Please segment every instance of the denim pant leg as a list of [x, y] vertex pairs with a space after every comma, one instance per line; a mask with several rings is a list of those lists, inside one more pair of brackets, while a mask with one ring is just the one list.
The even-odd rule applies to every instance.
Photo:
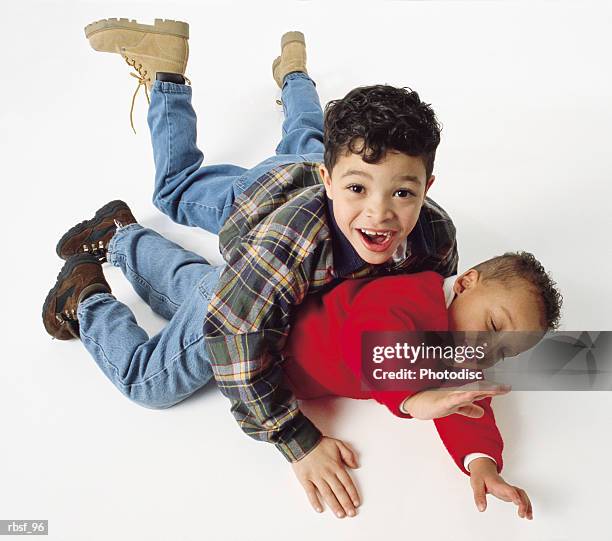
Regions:
[[294, 154], [313, 157], [307, 161], [323, 162], [324, 149], [323, 140], [324, 118], [322, 109], [316, 87], [316, 83], [306, 74], [302, 72], [292, 72], [285, 76], [282, 89], [282, 102], [285, 118], [282, 127], [282, 138], [276, 149], [277, 155], [288, 154]]
[[[138, 250], [151, 249], [152, 243], [145, 241], [149, 230], [133, 225], [119, 230], [109, 245], [109, 261], [123, 269], [142, 296], [156, 306], [157, 311], [168, 316], [173, 312], [171, 319], [161, 332], [150, 338], [137, 323], [131, 309], [107, 293], [94, 294], [80, 303], [77, 312], [82, 342], [102, 371], [125, 396], [139, 404], [151, 408], [165, 408], [180, 402], [208, 383], [213, 377], [204, 344], [203, 325], [211, 295], [214, 291], [222, 268], [198, 262], [190, 264], [191, 252], [185, 251], [185, 257], [182, 261], [179, 252], [156, 252], [156, 257], [138, 258]], [[164, 242], [174, 244], [150, 234], [150, 241], [156, 241], [158, 251]], [[130, 253], [130, 237], [140, 237], [139, 242], [135, 242], [136, 254]], [[164, 270], [161, 265], [155, 264], [155, 259], [164, 263], [171, 270]], [[189, 289], [188, 279], [195, 280]], [[147, 261], [153, 264], [147, 269]], [[176, 307], [182, 295], [182, 302]]]
[[283, 137], [276, 150], [277, 154], [249, 170], [235, 165], [223, 164], [202, 166], [203, 154], [196, 146], [196, 115], [191, 104], [192, 90], [190, 86], [158, 81], [154, 82], [148, 116], [148, 121], [151, 132], [156, 172], [153, 203], [164, 213], [177, 223], [198, 227], [217, 234], [229, 216], [234, 200], [258, 178], [277, 165], [306, 161], [319, 162], [323, 161], [323, 115], [314, 82], [304, 73], [296, 72], [287, 75], [283, 83], [282, 100], [286, 117], [283, 126]]
[[190, 86], [159, 81], [155, 81], [151, 93], [151, 101], [148, 113], [148, 121], [151, 133], [156, 173], [153, 200], [154, 205], [173, 220], [183, 225], [196, 226], [216, 234], [227, 217], [234, 200], [233, 184], [247, 169], [235, 165], [223, 164], [202, 166], [203, 156], [196, 143], [196, 115], [191, 104], [192, 90]]
[[[153, 311], [169, 321], [188, 296], [192, 294], [194, 287], [204, 275], [211, 273], [213, 268], [218, 278], [223, 266], [215, 267], [211, 265], [203, 257], [180, 246], [150, 229], [135, 223], [118, 229], [108, 245], [108, 262], [120, 268], [139, 296], [151, 307]], [[213, 274], [209, 279], [213, 281]]]
[[282, 128], [282, 135], [280, 143], [276, 146], [276, 155], [265, 160], [246, 172], [235, 182], [234, 195], [238, 196], [260, 177], [276, 166], [292, 163], [307, 162], [322, 163], [324, 157], [323, 134], [323, 114], [315, 83], [305, 72], [291, 72], [284, 77], [281, 99], [285, 116]]

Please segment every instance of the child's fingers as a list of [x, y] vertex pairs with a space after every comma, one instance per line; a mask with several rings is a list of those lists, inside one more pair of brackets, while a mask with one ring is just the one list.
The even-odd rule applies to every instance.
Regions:
[[484, 409], [472, 403], [459, 407], [456, 411], [458, 414], [473, 418], [481, 418], [484, 414]]
[[311, 505], [315, 511], [319, 512], [319, 513], [323, 511], [323, 507], [319, 499], [315, 485], [310, 481], [305, 481], [302, 485], [306, 493], [308, 499]]
[[507, 483], [499, 476], [497, 479], [489, 482], [487, 486], [489, 490], [493, 495], [502, 500], [508, 502], [512, 502], [518, 505], [520, 501], [519, 495], [515, 488]]
[[461, 406], [466, 405], [490, 396], [495, 396], [495, 394], [501, 394], [499, 393], [487, 394], [480, 391], [458, 391], [450, 394], [447, 398], [449, 404], [456, 406]]
[[344, 517], [344, 512], [341, 505], [336, 498], [331, 488], [324, 479], [320, 478], [316, 484], [316, 486], [322, 498], [335, 515], [340, 518]]
[[505, 481], [500, 482], [495, 482], [489, 483], [488, 488], [490, 492], [500, 499], [507, 502], [511, 502], [518, 506], [517, 514], [521, 518], [526, 518], [530, 520], [533, 518], [533, 512], [531, 503], [527, 494], [524, 490], [518, 487], [507, 484]]
[[350, 475], [344, 470], [340, 469], [336, 474], [336, 475], [345, 488], [355, 507], [358, 507], [360, 504], [359, 494], [357, 489]]
[[[335, 475], [332, 474], [324, 478], [332, 489], [345, 514], [352, 517], [356, 515], [356, 509], [351, 497], [347, 488], [340, 479], [337, 474]], [[352, 481], [349, 482], [352, 486]]]
[[487, 503], [486, 499], [485, 484], [483, 480], [476, 480], [473, 478], [471, 478], [471, 484], [473, 492], [474, 497], [474, 501], [478, 510], [483, 513], [486, 509]]
[[350, 467], [353, 468], [359, 468], [358, 464], [355, 451], [347, 444], [339, 440], [337, 442], [343, 461]]
[[475, 401], [480, 400], [484, 398], [507, 394], [511, 391], [506, 388], [497, 388], [499, 389], [484, 390], [462, 391], [457, 391], [453, 398], [462, 401]]
[[480, 380], [464, 385], [454, 388], [458, 391], [471, 392], [509, 392], [512, 387], [508, 384], [502, 384], [487, 380]]
[[526, 515], [527, 519], [532, 520], [533, 518], [533, 509], [532, 504], [527, 494], [524, 490], [517, 487], [522, 498], [526, 500], [527, 504], [527, 508]]
[[521, 518], [526, 518], [530, 520], [533, 518], [533, 513], [531, 503], [527, 494], [524, 490], [518, 487], [513, 487], [517, 490], [520, 500], [519, 508], [518, 513]]
[[[317, 482], [317, 487], [324, 501], [338, 518], [344, 518], [346, 514], [336, 495], [334, 488], [327, 482], [329, 478], [320, 478]], [[338, 492], [342, 492], [339, 489]]]

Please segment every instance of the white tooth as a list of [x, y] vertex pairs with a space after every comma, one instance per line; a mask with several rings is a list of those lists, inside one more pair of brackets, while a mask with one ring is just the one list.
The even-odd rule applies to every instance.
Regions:
[[391, 232], [387, 232], [379, 233], [365, 229], [361, 229], [362, 232], [371, 236], [374, 235], [382, 235], [386, 237], [389, 237], [391, 234]]

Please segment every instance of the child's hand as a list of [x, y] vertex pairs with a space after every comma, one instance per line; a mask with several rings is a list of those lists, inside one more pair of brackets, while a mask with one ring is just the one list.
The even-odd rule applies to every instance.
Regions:
[[314, 449], [307, 454], [304, 458], [291, 464], [295, 473], [305, 490], [311, 504], [317, 512], [322, 512], [321, 496], [338, 518], [343, 518], [347, 515], [356, 516], [356, 507], [360, 505], [358, 492], [350, 476], [346, 470], [346, 466], [357, 469], [358, 465], [354, 451], [342, 441], [324, 436]]
[[491, 396], [507, 394], [510, 390], [510, 386], [494, 384], [487, 382], [481, 382], [478, 389], [472, 390], [467, 386], [444, 389], [432, 389], [419, 392], [406, 399], [403, 404], [402, 409], [417, 419], [426, 420], [444, 417], [456, 413], [469, 417], [478, 418], [484, 414], [484, 410], [472, 402]]
[[522, 489], [518, 487], [510, 485], [497, 473], [497, 468], [494, 462], [488, 458], [478, 458], [469, 463], [469, 468], [471, 476], [470, 481], [474, 495], [474, 499], [476, 506], [481, 512], [485, 510], [487, 505], [486, 494], [489, 493], [504, 501], [511, 502], [518, 506], [518, 516], [522, 518], [533, 519], [533, 514], [532, 505], [526, 492]]

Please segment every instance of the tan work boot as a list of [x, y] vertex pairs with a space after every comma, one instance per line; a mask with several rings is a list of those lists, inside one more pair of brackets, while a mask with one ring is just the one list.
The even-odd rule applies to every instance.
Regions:
[[289, 73], [298, 71], [307, 73], [306, 66], [306, 56], [305, 39], [303, 33], [298, 31], [291, 31], [284, 34], [281, 39], [281, 55], [274, 60], [272, 66], [273, 76], [279, 87], [282, 88], [284, 76]]
[[188, 58], [188, 50], [189, 27], [188, 23], [179, 21], [156, 19], [153, 25], [140, 24], [135, 21], [126, 19], [104, 19], [85, 26], [85, 34], [93, 49], [97, 51], [115, 53], [121, 55], [129, 65], [135, 69], [136, 73], [131, 73], [138, 81], [138, 86], [132, 100], [132, 112], [134, 105], [134, 100], [141, 86], [145, 86], [145, 95], [149, 101], [148, 91], [152, 87], [157, 72], [175, 73], [184, 75]]

